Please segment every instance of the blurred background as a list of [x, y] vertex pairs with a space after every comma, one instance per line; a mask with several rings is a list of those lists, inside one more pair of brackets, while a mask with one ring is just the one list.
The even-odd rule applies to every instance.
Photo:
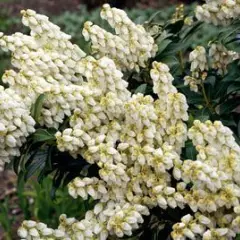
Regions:
[[[186, 4], [185, 13], [193, 11], [197, 1], [183, 0], [111, 0], [107, 1], [101, 0], [8, 0], [0, 0], [0, 31], [9, 34], [13, 33], [17, 31], [28, 33], [28, 29], [24, 28], [21, 22], [20, 10], [29, 8], [49, 16], [51, 21], [60, 26], [62, 30], [72, 36], [72, 41], [80, 46], [84, 51], [88, 51], [88, 47], [81, 34], [83, 24], [87, 19], [105, 28], [110, 28], [107, 24], [100, 19], [99, 13], [100, 11], [99, 6], [106, 2], [110, 3], [113, 6], [124, 9], [128, 12], [129, 17], [137, 23], [144, 23], [153, 14], [159, 10], [163, 10], [156, 16], [159, 23], [171, 18], [175, 11], [175, 7], [182, 3]], [[16, 235], [16, 230], [23, 219], [31, 219], [43, 221], [51, 227], [56, 227], [58, 217], [61, 213], [65, 213], [69, 216], [75, 216], [80, 217], [84, 215], [85, 209], [89, 209], [92, 203], [79, 200], [74, 200], [68, 197], [67, 190], [63, 189], [59, 190], [53, 202], [49, 193], [51, 190], [51, 180], [45, 179], [41, 187], [35, 179], [30, 179], [27, 185], [20, 183], [16, 184], [16, 176], [11, 170], [6, 170], [0, 173], [0, 240], [11, 240], [18, 239]], [[195, 44], [207, 43], [216, 29], [211, 29], [207, 28], [195, 36], [196, 39]], [[0, 75], [10, 67], [10, 55], [0, 50]]]
[[[1, 8], [8, 9], [8, 12], [15, 13], [24, 8], [31, 8], [38, 11], [42, 11], [47, 12], [53, 14], [60, 14], [64, 11], [75, 11], [79, 6], [84, 5], [86, 6], [88, 10], [91, 10], [102, 5], [102, 4], [107, 2], [113, 6], [120, 8], [138, 8], [142, 9], [147, 8], [158, 8], [163, 6], [167, 6], [181, 2], [178, 0], [108, 0], [110, 1], [102, 0], [70, 0], [66, 1], [62, 0], [1, 0], [0, 3]], [[194, 1], [188, 0], [182, 0], [181, 3], [191, 3]]]

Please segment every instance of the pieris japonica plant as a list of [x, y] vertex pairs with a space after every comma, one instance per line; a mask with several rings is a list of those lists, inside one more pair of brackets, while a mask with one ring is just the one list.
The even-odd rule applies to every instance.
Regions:
[[[13, 68], [6, 71], [2, 78], [5, 87], [0, 87], [0, 167], [11, 162], [20, 182], [36, 175], [40, 183], [47, 175], [52, 175], [53, 193], [57, 188], [67, 184], [70, 197], [94, 201], [94, 208], [87, 211], [83, 219], [68, 217], [64, 213], [60, 216], [58, 229], [54, 229], [41, 222], [26, 219], [19, 228], [18, 233], [20, 239], [45, 239], [100, 240], [132, 237], [134, 239], [203, 239], [207, 240], [222, 239], [234, 239], [240, 231], [240, 149], [239, 142], [240, 120], [238, 108], [240, 84], [238, 31], [240, 30], [240, 0], [209, 0], [202, 6], [198, 6], [192, 16], [185, 16], [183, 6], [177, 8], [173, 17], [163, 24], [154, 21], [154, 16], [142, 25], [138, 25], [131, 21], [123, 10], [112, 8], [107, 4], [103, 5], [100, 17], [107, 21], [114, 31], [110, 33], [92, 22], [86, 22], [82, 31], [86, 44], [90, 43], [91, 52], [87, 53], [71, 42], [71, 37], [64, 33], [45, 16], [30, 10], [22, 11], [22, 23], [30, 29], [30, 35], [16, 33], [10, 36], [0, 34], [0, 46], [5, 51], [11, 51], [12, 55], [11, 61]], [[207, 46], [193, 46], [192, 37], [205, 24], [213, 24], [221, 26], [221, 32]]]

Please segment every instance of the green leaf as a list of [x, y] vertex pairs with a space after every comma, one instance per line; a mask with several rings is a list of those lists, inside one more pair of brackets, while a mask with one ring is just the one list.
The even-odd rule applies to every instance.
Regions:
[[229, 86], [227, 90], [227, 94], [228, 94], [239, 91], [240, 89], [240, 82], [235, 82], [233, 83]]
[[32, 136], [35, 143], [38, 142], [51, 142], [56, 140], [55, 135], [54, 129], [37, 129], [35, 133], [32, 135], [34, 136]]
[[237, 134], [238, 132], [238, 137], [240, 137], [240, 121], [239, 119], [238, 125], [238, 129]]
[[232, 24], [229, 28], [225, 28], [227, 29], [221, 33], [223, 34], [220, 33], [221, 37], [219, 36], [218, 40], [222, 42], [224, 46], [225, 45], [228, 44], [226, 43], [233, 41], [229, 39], [232, 35], [233, 38], [236, 38], [236, 34], [238, 33], [240, 26], [239, 22], [234, 23], [236, 24]]
[[[237, 126], [235, 121], [233, 119], [229, 119], [229, 117], [228, 119], [224, 119], [220, 118], [221, 121], [224, 126], [231, 127], [236, 127]], [[228, 117], [228, 115], [226, 116]]]
[[135, 94], [138, 93], [143, 93], [144, 94], [146, 92], [147, 88], [147, 84], [141, 84], [140, 86], [136, 88], [135, 93]]
[[36, 120], [34, 121], [39, 122], [39, 118], [41, 113], [42, 108], [45, 97], [45, 95], [44, 94], [40, 94], [35, 103], [32, 107], [31, 110], [31, 116]]
[[235, 108], [236, 109], [237, 106], [239, 106], [239, 101], [234, 98], [230, 99], [229, 99], [220, 105], [220, 115], [224, 114], [228, 114], [232, 112]]
[[189, 27], [191, 28], [187, 30], [185, 34], [184, 34], [182, 38], [183, 42], [185, 42], [189, 40], [193, 35], [195, 32], [199, 31], [199, 28], [202, 27], [202, 22], [197, 22], [191, 27]]
[[240, 240], [240, 235], [239, 234], [236, 236], [236, 240]]
[[195, 147], [192, 142], [193, 141], [188, 140], [185, 144], [185, 149], [184, 147], [182, 155], [183, 159], [185, 159], [196, 160], [197, 152]]
[[179, 43], [173, 43], [173, 42], [169, 44], [164, 51], [164, 52], [156, 57], [156, 60], [159, 61], [164, 58], [167, 57], [171, 56], [184, 49], [186, 47], [183, 44]]
[[239, 60], [236, 60], [234, 61], [227, 66], [227, 73], [221, 81], [224, 82], [233, 82], [240, 81], [239, 63]]
[[181, 31], [181, 30], [184, 25], [184, 21], [183, 20], [179, 20], [174, 23], [171, 23], [167, 25], [166, 25], [165, 29], [174, 34], [175, 34]]
[[44, 152], [43, 150], [41, 151], [36, 153], [31, 161], [31, 163], [26, 168], [25, 181], [35, 174], [37, 171], [41, 171], [44, 167], [46, 163], [47, 157], [47, 153], [46, 149]]
[[204, 122], [210, 119], [210, 114], [211, 114], [210, 110], [206, 107], [203, 108], [196, 113], [195, 118], [203, 122]]
[[198, 94], [194, 94], [196, 95], [189, 96], [187, 99], [187, 102], [190, 104], [202, 104], [204, 101], [202, 95]]
[[[30, 153], [32, 148], [32, 143], [28, 143], [30, 144], [26, 144], [24, 149], [23, 150], [21, 155], [20, 158], [18, 165], [19, 170], [21, 170], [18, 172], [20, 173], [16, 172], [18, 175], [19, 173], [18, 178], [20, 178], [19, 175], [22, 173], [20, 172], [24, 173], [25, 171], [25, 166], [29, 158]], [[18, 171], [18, 169], [16, 169], [17, 171]], [[15, 167], [17, 167], [16, 165]]]
[[153, 22], [154, 18], [158, 17], [156, 16], [162, 13], [162, 10], [160, 10], [151, 15], [147, 22], [145, 23], [149, 25]]
[[16, 174], [18, 174], [19, 170], [19, 166], [21, 158], [22, 157], [15, 157], [13, 160], [13, 169]]
[[221, 97], [221, 98], [225, 96], [227, 91], [228, 85], [229, 87], [229, 82], [220, 82], [217, 84], [216, 85], [214, 89], [214, 93], [213, 95], [214, 99], [217, 99]]
[[158, 51], [158, 55], [162, 53], [172, 41], [173, 40], [168, 39], [164, 39], [166, 40], [161, 41], [158, 46], [159, 46]]
[[216, 76], [210, 75], [208, 76], [207, 77], [204, 82], [205, 83], [211, 84], [211, 85], [213, 88], [216, 82]]

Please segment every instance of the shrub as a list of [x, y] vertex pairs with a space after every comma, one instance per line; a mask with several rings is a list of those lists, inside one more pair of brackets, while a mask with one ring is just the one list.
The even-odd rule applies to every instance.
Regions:
[[[5, 72], [2, 81], [9, 86], [0, 90], [0, 107], [2, 114], [0, 125], [1, 140], [0, 159], [2, 166], [11, 160], [20, 182], [36, 175], [41, 183], [47, 175], [53, 176], [53, 192], [59, 187], [67, 185], [69, 194], [73, 198], [90, 199], [95, 203], [94, 207], [86, 212], [85, 217], [67, 217], [64, 213], [60, 216], [58, 229], [54, 229], [43, 223], [30, 220], [24, 221], [18, 231], [20, 239], [104, 239], [115, 237], [133, 236], [137, 239], [167, 239], [171, 237], [175, 239], [233, 239], [239, 231], [240, 165], [239, 129], [239, 64], [238, 41], [240, 2], [230, 1], [209, 1], [205, 4], [196, 8], [196, 16], [184, 16], [182, 7], [177, 8], [172, 17], [160, 24], [153, 16], [142, 25], [133, 23], [124, 11], [104, 5], [100, 14], [114, 30], [114, 34], [88, 21], [84, 23], [82, 34], [85, 40], [90, 42], [91, 54], [87, 54], [81, 49], [70, 41], [71, 37], [63, 32], [46, 17], [31, 10], [22, 11], [24, 25], [30, 28], [30, 35], [16, 33], [10, 36], [1, 34], [0, 45], [4, 50], [12, 52], [12, 64], [15, 68]], [[201, 28], [203, 20], [210, 24], [223, 25], [217, 35], [206, 46], [197, 46], [189, 52], [193, 44], [193, 37]]]

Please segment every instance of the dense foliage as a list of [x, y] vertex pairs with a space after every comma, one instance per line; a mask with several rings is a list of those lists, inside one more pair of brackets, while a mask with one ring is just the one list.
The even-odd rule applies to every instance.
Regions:
[[[131, 236], [136, 239], [187, 239], [233, 239], [239, 231], [240, 163], [240, 136], [239, 99], [240, 84], [239, 61], [239, 44], [237, 36], [240, 26], [238, 18], [240, 14], [240, 3], [236, 1], [211, 1], [196, 7], [194, 16], [192, 10], [186, 11], [180, 6], [161, 22], [157, 13], [142, 21], [142, 25], [133, 23], [123, 11], [104, 5], [100, 14], [102, 19], [109, 23], [108, 31], [88, 21], [83, 24], [85, 18], [75, 23], [74, 15], [65, 15], [62, 19], [73, 18], [72, 32], [84, 50], [69, 41], [71, 37], [63, 32], [46, 17], [31, 10], [22, 11], [24, 25], [30, 28], [30, 35], [18, 33], [9, 36], [1, 34], [0, 45], [3, 50], [12, 52], [11, 61], [14, 68], [5, 72], [2, 78], [5, 87], [0, 88], [0, 109], [2, 114], [0, 120], [0, 166], [10, 162], [18, 176], [19, 185], [36, 175], [40, 184], [52, 180], [53, 186], [49, 192], [53, 197], [59, 189], [67, 185], [70, 196], [80, 201], [73, 204], [84, 206], [85, 216], [78, 214], [69, 218], [64, 214], [67, 209], [63, 207], [58, 229], [49, 221], [50, 226], [32, 221], [24, 221], [18, 232], [20, 239], [102, 239]], [[221, 29], [214, 31], [199, 44], [197, 37], [208, 24], [221, 25]], [[82, 36], [78, 37], [75, 26], [83, 27]], [[69, 214], [74, 214], [75, 208], [69, 207]], [[65, 20], [57, 19], [61, 26]], [[99, 23], [98, 18], [93, 18], [95, 23]], [[42, 222], [44, 217], [39, 218]]]

